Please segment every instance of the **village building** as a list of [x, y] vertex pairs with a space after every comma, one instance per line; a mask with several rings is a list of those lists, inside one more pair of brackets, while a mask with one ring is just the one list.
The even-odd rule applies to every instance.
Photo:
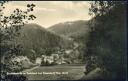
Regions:
[[52, 54], [51, 56], [53, 57], [54, 61], [55, 61], [59, 59], [59, 55], [57, 54]]
[[65, 50], [65, 53], [68, 54], [72, 53], [74, 51], [71, 49], [67, 50]]
[[36, 62], [35, 62], [37, 65], [41, 65], [42, 59], [43, 58], [38, 57], [37, 59], [36, 57]]

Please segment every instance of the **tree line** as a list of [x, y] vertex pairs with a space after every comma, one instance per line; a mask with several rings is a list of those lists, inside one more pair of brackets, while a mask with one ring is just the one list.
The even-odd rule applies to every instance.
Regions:
[[[94, 67], [99, 67], [103, 69], [105, 71], [104, 76], [105, 79], [126, 79], [126, 68], [127, 64], [126, 55], [127, 57], [126, 50], [126, 15], [127, 17], [126, 10], [126, 2], [124, 1], [96, 1], [91, 3], [91, 8], [88, 10], [90, 11], [89, 14], [94, 17], [89, 21], [90, 32], [89, 33], [88, 39], [86, 45], [87, 49], [85, 51], [85, 58], [87, 63], [88, 61], [92, 64], [89, 65], [93, 64], [91, 57], [94, 57], [99, 60], [96, 60], [95, 63], [96, 66], [93, 66]], [[92, 68], [92, 66], [91, 67], [89, 68]]]

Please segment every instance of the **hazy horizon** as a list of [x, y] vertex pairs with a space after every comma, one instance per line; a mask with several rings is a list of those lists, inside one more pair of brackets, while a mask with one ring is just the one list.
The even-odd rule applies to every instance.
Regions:
[[91, 18], [88, 14], [90, 5], [89, 2], [90, 1], [11, 1], [6, 4], [6, 8], [4, 12], [5, 15], [7, 15], [11, 13], [12, 13], [13, 10], [17, 8], [24, 10], [28, 7], [26, 7], [27, 4], [31, 4], [32, 3], [36, 5], [36, 7], [35, 7], [33, 12], [31, 13], [34, 14], [37, 18], [35, 20], [30, 22], [31, 23], [35, 23], [40, 25], [46, 28], [47, 28], [55, 24], [69, 21], [84, 20], [89, 20]]

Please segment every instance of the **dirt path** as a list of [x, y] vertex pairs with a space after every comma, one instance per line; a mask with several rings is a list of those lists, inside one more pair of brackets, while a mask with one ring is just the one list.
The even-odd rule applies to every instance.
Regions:
[[36, 66], [30, 69], [27, 69], [21, 72], [29, 72], [35, 69], [39, 68], [39, 66]]

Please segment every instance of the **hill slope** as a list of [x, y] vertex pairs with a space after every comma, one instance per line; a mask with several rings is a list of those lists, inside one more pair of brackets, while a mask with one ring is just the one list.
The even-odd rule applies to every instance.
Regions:
[[88, 21], [80, 20], [77, 21], [67, 22], [56, 24], [54, 25], [49, 28], [47, 28], [51, 31], [53, 31], [53, 32], [63, 36], [69, 36], [67, 37], [73, 36], [77, 36], [85, 34], [88, 30], [88, 24], [87, 26]]
[[63, 38], [48, 31], [44, 28], [36, 24], [27, 24], [19, 31], [21, 32], [21, 36], [17, 39], [17, 42], [20, 42], [23, 46], [25, 51], [25, 55], [27, 53], [31, 53], [30, 49], [31, 50], [35, 50], [33, 51], [37, 53], [35, 54], [39, 54], [42, 49], [46, 49], [47, 48], [52, 49], [58, 47], [62, 47], [66, 48], [70, 47], [71, 42], [67, 40], [66, 40]]

